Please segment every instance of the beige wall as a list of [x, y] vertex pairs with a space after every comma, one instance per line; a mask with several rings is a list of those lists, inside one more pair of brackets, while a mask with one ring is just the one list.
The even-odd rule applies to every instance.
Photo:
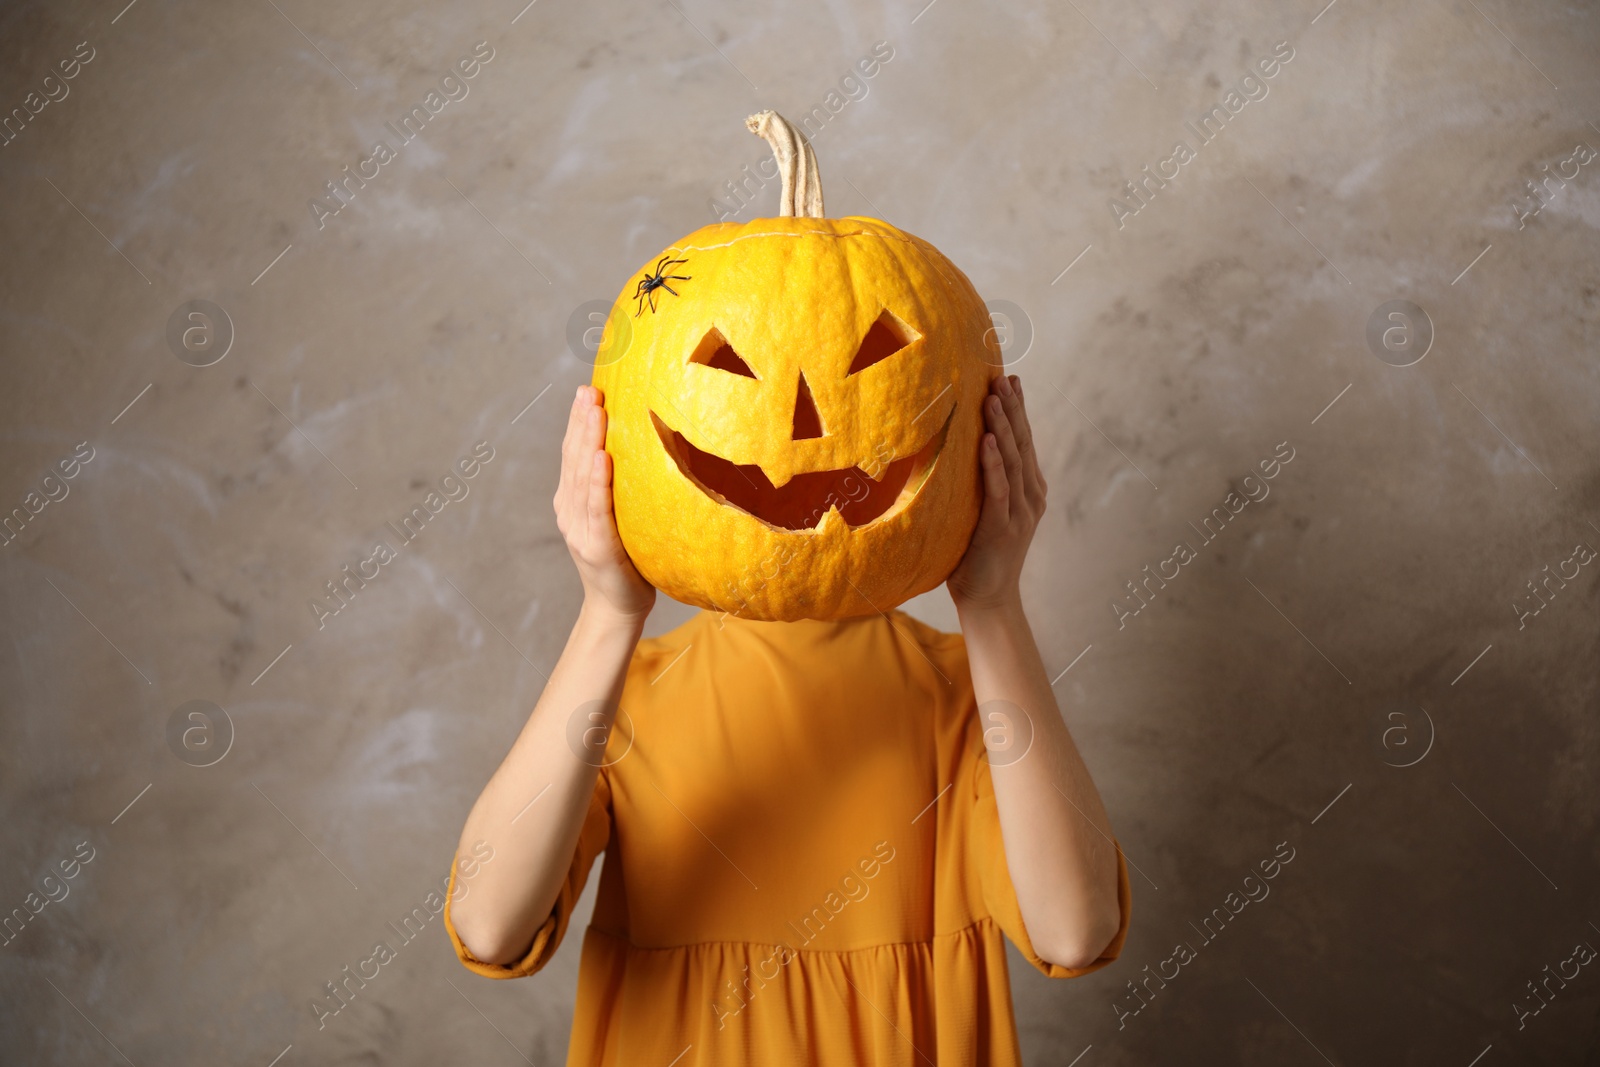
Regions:
[[[458, 968], [436, 922], [320, 1032], [308, 1001], [438, 882], [467, 808], [531, 706], [577, 606], [578, 587], [549, 514], [562, 412], [588, 368], [566, 345], [568, 317], [673, 239], [713, 219], [708, 200], [767, 151], [741, 124], [762, 106], [799, 116], [884, 40], [894, 57], [814, 133], [831, 214], [877, 214], [939, 245], [987, 297], [1023, 308], [1035, 336], [1021, 364], [1054, 493], [1027, 575], [1030, 613], [1064, 707], [1135, 866], [1135, 922], [1120, 965], [1076, 982], [1047, 983], [1014, 959], [1018, 1024], [1032, 1064], [1105, 1064], [1462, 1064], [1594, 1062], [1600, 967], [1587, 966], [1519, 1029], [1514, 1003], [1596, 929], [1597, 582], [1591, 562], [1536, 615], [1525, 583], [1600, 541], [1600, 159], [1518, 222], [1525, 181], [1600, 141], [1600, 16], [1593, 7], [1454, 0], [1403, 5], [1191, 3], [797, 5], [623, 4], [446, 5], [110, 3], [10, 4], [0, 14], [0, 107], [21, 107], [83, 40], [94, 54], [1, 152], [2, 506], [18, 506], [81, 441], [94, 453], [3, 553], [0, 908], [17, 906], [83, 841], [94, 855], [0, 955], [0, 1059], [35, 1063], [215, 1063], [330, 1063], [558, 1063], [570, 1018], [578, 937], [540, 977], [492, 985]], [[307, 604], [481, 440], [494, 450], [469, 489], [321, 631]], [[480, 40], [494, 52], [469, 85], [319, 230], [308, 204]], [[1111, 208], [1125, 181], [1162, 164], [1196, 119], [1281, 41], [1294, 57], [1136, 213]], [[236, 337], [220, 363], [190, 367], [168, 347], [168, 317], [197, 298], [225, 308]], [[1436, 334], [1422, 362], [1397, 368], [1368, 349], [1368, 318], [1391, 299], [1420, 304]], [[236, 735], [220, 763], [189, 767], [168, 747], [168, 721], [191, 699], [224, 706]], [[1295, 858], [1210, 944], [1192, 929], [1284, 841]], [[1207, 546], [1195, 525], [1283, 441], [1295, 456]], [[1187, 539], [1198, 553], [1139, 615], [1119, 620], [1110, 602]], [[1199, 951], [1137, 1016], [1126, 984], [1186, 939]], [[930, 595], [913, 610], [950, 624], [949, 601]], [[771, 184], [739, 218], [774, 210]]]

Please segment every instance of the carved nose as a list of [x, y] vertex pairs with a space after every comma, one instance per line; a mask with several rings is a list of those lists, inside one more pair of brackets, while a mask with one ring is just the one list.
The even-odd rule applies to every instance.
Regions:
[[802, 371], [799, 378], [796, 400], [794, 410], [792, 439], [796, 441], [823, 437], [824, 433], [820, 418], [804, 375]]

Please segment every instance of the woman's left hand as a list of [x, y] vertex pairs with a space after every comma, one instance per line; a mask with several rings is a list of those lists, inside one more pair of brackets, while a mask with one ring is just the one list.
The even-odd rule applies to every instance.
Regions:
[[979, 445], [984, 494], [980, 517], [967, 551], [946, 584], [958, 609], [990, 609], [1020, 603], [1020, 576], [1026, 553], [1046, 505], [1047, 488], [1038, 463], [1018, 377], [1002, 375], [994, 379], [984, 403], [985, 433]]

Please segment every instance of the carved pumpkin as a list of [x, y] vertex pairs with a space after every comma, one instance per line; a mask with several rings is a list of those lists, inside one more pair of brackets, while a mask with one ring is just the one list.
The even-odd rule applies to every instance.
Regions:
[[761, 620], [834, 619], [886, 610], [943, 582], [961, 559], [980, 512], [981, 403], [1003, 362], [986, 307], [967, 278], [932, 245], [875, 218], [823, 218], [821, 190], [812, 149], [785, 120], [770, 111], [751, 117], [746, 125], [771, 143], [783, 178], [781, 217], [706, 226], [652, 258], [621, 292], [597, 357], [594, 378], [608, 414], [606, 446], [614, 461], [614, 512], [621, 539], [642, 576], [681, 602]]

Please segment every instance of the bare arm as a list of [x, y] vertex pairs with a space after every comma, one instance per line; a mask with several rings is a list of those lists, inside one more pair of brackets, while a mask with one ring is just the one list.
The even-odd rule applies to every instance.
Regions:
[[1002, 701], [1022, 710], [1008, 710], [1013, 729], [1032, 732], [1031, 748], [1016, 762], [990, 761], [1008, 868], [1028, 935], [1041, 959], [1069, 968], [1085, 967], [1100, 956], [1121, 925], [1117, 891], [1117, 854], [1107, 816], [1094, 783], [1068, 731], [1022, 607], [1020, 592], [1021, 566], [1045, 505], [1046, 487], [1037, 462], [1018, 379], [997, 377], [985, 402], [986, 433], [981, 452], [985, 492], [982, 516], [966, 556], [949, 581], [967, 647], [978, 708]]
[[585, 719], [583, 730], [609, 730], [619, 702], [627, 667], [656, 594], [629, 562], [616, 531], [611, 505], [611, 459], [602, 449], [606, 421], [598, 390], [585, 386], [577, 391], [563, 444], [561, 478], [554, 502], [558, 523], [582, 579], [586, 597], [569, 639], [527, 723], [472, 808], [461, 835], [458, 856], [467, 855], [473, 842], [487, 841], [496, 860], [478, 869], [469, 892], [451, 905], [451, 919], [462, 942], [477, 960], [504, 965], [519, 960], [552, 910], [568, 871], [598, 775], [598, 758], [580, 759], [569, 744], [568, 724], [573, 714], [599, 713], [600, 720]]

